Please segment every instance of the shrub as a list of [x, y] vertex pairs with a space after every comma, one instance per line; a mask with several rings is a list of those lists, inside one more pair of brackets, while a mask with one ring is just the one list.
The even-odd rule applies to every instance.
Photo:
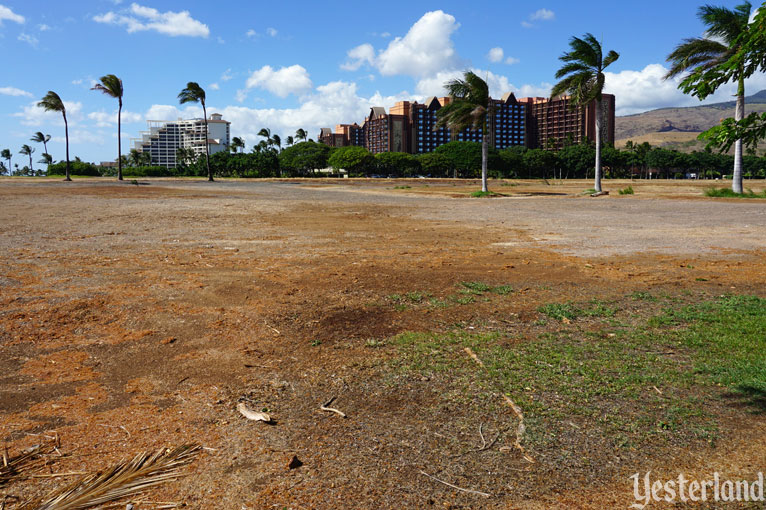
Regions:
[[627, 188], [621, 189], [619, 191], [619, 195], [633, 195], [634, 193], [632, 186], [628, 186]]
[[[70, 175], [87, 176], [102, 176], [101, 172], [97, 166], [90, 163], [74, 160], [76, 161], [70, 161]], [[66, 162], [60, 162], [48, 166], [47, 175], [66, 175]]]

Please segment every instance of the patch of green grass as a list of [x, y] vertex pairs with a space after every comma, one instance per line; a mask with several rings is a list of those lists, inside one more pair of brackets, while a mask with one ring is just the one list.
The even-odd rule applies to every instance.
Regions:
[[668, 325], [683, 326], [680, 330], [674, 331], [673, 335], [682, 344], [694, 351], [694, 372], [712, 382], [729, 388], [748, 398], [752, 402], [766, 411], [766, 333], [766, 299], [753, 296], [723, 296], [715, 301], [684, 307], [678, 310], [672, 310], [649, 323], [655, 327]]
[[443, 300], [435, 298], [430, 298], [428, 301], [429, 306], [436, 308], [446, 308], [450, 305], [449, 304], [446, 300]]
[[465, 305], [470, 304], [475, 302], [475, 298], [470, 295], [466, 295], [468, 296], [455, 296], [454, 299], [455, 302], [461, 305]]
[[405, 294], [405, 295], [407, 299], [414, 303], [420, 303], [424, 298], [424, 293], [418, 292], [409, 292]]
[[730, 198], [766, 198], [766, 189], [760, 193], [756, 193], [749, 189], [745, 192], [741, 193], [735, 193], [731, 188], [709, 188], [704, 191], [704, 193], [707, 197]]
[[477, 198], [489, 197], [494, 196], [499, 194], [489, 191], [486, 192], [482, 191], [475, 191], [470, 194], [471, 197], [476, 198]]
[[511, 286], [507, 285], [499, 285], [501, 286], [492, 287], [491, 292], [501, 295], [507, 295], [513, 292], [513, 288]]
[[[738, 395], [757, 410], [766, 411], [766, 299], [749, 296], [726, 296], [713, 301], [680, 308], [660, 315], [646, 326], [614, 328], [606, 327], [596, 331], [554, 331], [541, 334], [536, 340], [508, 343], [500, 333], [476, 333], [459, 328], [443, 333], [420, 332], [399, 334], [390, 341], [401, 353], [392, 363], [397, 373], [436, 377], [454, 390], [446, 397], [452, 401], [462, 392], [474, 400], [492, 401], [498, 390], [507, 393], [523, 410], [527, 426], [525, 443], [531, 450], [560, 449], [562, 436], [572, 437], [574, 423], [590, 437], [599, 437], [605, 451], [637, 447], [654, 448], [658, 443], [676, 445], [694, 441], [715, 442], [719, 421], [729, 416], [720, 415], [720, 402], [727, 397], [721, 390]], [[486, 366], [486, 373], [465, 355], [465, 347], [471, 348]], [[550, 308], [560, 314], [573, 312], [564, 305]]]
[[480, 296], [487, 292], [491, 292], [500, 295], [506, 295], [512, 293], [513, 289], [511, 286], [507, 285], [492, 286], [483, 282], [477, 281], [471, 282], [461, 282], [459, 286], [463, 287], [461, 292]]
[[312, 347], [316, 347], [322, 344], [321, 340], [315, 339], [313, 340], [312, 340], [310, 344]]
[[366, 346], [372, 348], [379, 348], [384, 346], [388, 344], [385, 340], [373, 339], [368, 339], [365, 343]]
[[631, 185], [626, 188], [618, 190], [619, 195], [632, 195], [634, 194], [634, 190]]
[[402, 185], [398, 186], [396, 186], [392, 189], [398, 190], [405, 189], [411, 189], [411, 186], [407, 185]]
[[594, 188], [590, 188], [585, 190], [580, 194], [585, 195], [589, 195], [597, 192]]
[[612, 317], [616, 314], [617, 309], [609, 306], [606, 302], [598, 300], [592, 300], [583, 307], [577, 306], [573, 302], [561, 303], [550, 303], [539, 307], [537, 311], [549, 317], [561, 321], [567, 320], [572, 321], [580, 317]]
[[476, 281], [474, 282], [461, 282], [460, 285], [465, 288], [469, 292], [473, 294], [480, 295], [487, 291], [491, 290], [491, 286], [482, 282]]
[[657, 302], [658, 298], [647, 292], [641, 291], [634, 291], [630, 296], [633, 300], [642, 301]]

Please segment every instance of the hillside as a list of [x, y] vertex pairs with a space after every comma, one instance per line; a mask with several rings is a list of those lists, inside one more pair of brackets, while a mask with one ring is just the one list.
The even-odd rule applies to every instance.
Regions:
[[[654, 146], [663, 146], [684, 151], [700, 150], [704, 147], [703, 143], [696, 140], [697, 134], [719, 123], [721, 119], [734, 116], [735, 101], [728, 101], [708, 105], [692, 107], [664, 108], [633, 115], [617, 117], [615, 121], [615, 147], [622, 147], [628, 139], [637, 143], [648, 142]], [[746, 98], [746, 113], [766, 111], [766, 89]]]

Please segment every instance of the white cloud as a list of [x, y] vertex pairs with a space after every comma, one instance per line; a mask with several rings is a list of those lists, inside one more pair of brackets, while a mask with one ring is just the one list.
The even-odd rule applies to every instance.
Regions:
[[128, 33], [151, 30], [170, 36], [208, 37], [210, 33], [209, 28], [198, 20], [193, 19], [188, 11], [175, 12], [169, 11], [162, 13], [156, 9], [133, 3], [128, 10], [117, 13], [111, 11], [101, 15], [94, 16], [93, 20], [99, 23], [122, 25], [126, 26]]
[[[22, 111], [12, 114], [12, 116], [19, 118], [21, 124], [28, 126], [52, 125], [63, 126], [64, 124], [62, 114], [58, 112], [46, 111], [38, 106], [36, 101], [23, 107]], [[76, 102], [64, 101], [68, 121], [70, 126], [76, 125], [82, 117], [82, 102]]]
[[35, 36], [24, 33], [22, 33], [16, 38], [20, 41], [25, 42], [29, 44], [33, 47], [37, 47], [38, 42], [39, 42], [37, 38]]
[[74, 85], [80, 85], [82, 84], [84, 80], [82, 79], [75, 79], [77, 80], [72, 80], [71, 84], [72, 83]]
[[45, 24], [40, 24], [37, 26], [39, 31], [41, 31], [41, 32], [50, 30], [51, 28], [49, 25]]
[[211, 83], [209, 86], [210, 89], [213, 90], [219, 90], [220, 88], [219, 84], [217, 83]]
[[537, 26], [532, 21], [549, 21], [555, 19], [555, 13], [551, 10], [544, 8], [542, 8], [529, 15], [529, 21], [522, 21], [521, 24], [524, 28], [533, 28]]
[[230, 68], [229, 68], [221, 75], [220, 80], [225, 82], [231, 80], [233, 77], [232, 73]]
[[392, 36], [391, 35], [389, 32], [384, 32], [380, 34], [380, 37], [384, 38], [388, 38]]
[[278, 34], [278, 31], [275, 29], [271, 27], [268, 27], [266, 31], [269, 36], [274, 37]]
[[404, 37], [398, 37], [391, 41], [386, 49], [377, 56], [377, 66], [381, 74], [389, 76], [402, 74], [417, 77], [427, 76], [443, 69], [453, 67], [458, 64], [458, 58], [451, 37], [452, 33], [458, 29], [459, 25], [453, 16], [439, 10], [426, 13], [413, 25]]
[[546, 8], [542, 8], [530, 15], [530, 20], [535, 21], [539, 20], [544, 21], [552, 20], [555, 16], [554, 12]]
[[[105, 141], [103, 137], [100, 133], [97, 133], [90, 130], [83, 130], [75, 129], [69, 131], [69, 136], [70, 150], [72, 145], [85, 144], [93, 144], [102, 145]], [[52, 141], [59, 143], [65, 143], [66, 139], [65, 136], [59, 136], [53, 136]]]
[[6, 20], [15, 22], [16, 23], [21, 24], [25, 23], [25, 18], [22, 16], [13, 12], [11, 9], [3, 5], [0, 5], [0, 25], [2, 25], [2, 21]]
[[507, 57], [505, 61], [506, 64], [511, 65], [515, 64], [520, 62], [521, 61], [517, 58], [513, 57]]
[[34, 97], [31, 93], [24, 90], [13, 87], [0, 87], [0, 94], [4, 95], [13, 96], [30, 97]]
[[365, 43], [349, 50], [347, 53], [348, 59], [345, 63], [341, 65], [341, 69], [352, 71], [359, 69], [363, 64], [373, 65], [375, 60], [375, 50], [371, 44]]
[[254, 29], [250, 29], [246, 32], [246, 36], [252, 38], [257, 36], [258, 35], [256, 31]]
[[[109, 127], [117, 124], [117, 111], [109, 112], [109, 113], [102, 110], [87, 114], [88, 118], [96, 122], [96, 127]], [[145, 119], [142, 114], [125, 111], [121, 112], [121, 120], [122, 124], [127, 124], [141, 122]]]
[[487, 57], [490, 61], [496, 63], [502, 61], [504, 57], [504, 50], [499, 47], [494, 47], [489, 50]]
[[[148, 110], [145, 116], [147, 120], [173, 121], [183, 117], [181, 112], [176, 106], [170, 105], [152, 105]], [[193, 115], [187, 118], [195, 117], [198, 115]], [[187, 110], [194, 108], [191, 105]], [[199, 108], [200, 115], [203, 109]]]
[[253, 72], [247, 80], [246, 85], [247, 89], [254, 88], [264, 89], [279, 97], [283, 98], [291, 94], [299, 95], [306, 92], [311, 89], [312, 85], [309, 75], [305, 68], [299, 65], [293, 65], [289, 67], [285, 67], [275, 70], [270, 66], [266, 65], [260, 69]]
[[369, 44], [362, 44], [348, 51], [348, 59], [340, 68], [347, 70], [356, 70], [365, 64], [374, 66], [383, 76], [406, 75], [418, 78], [430, 76], [443, 70], [459, 67], [461, 62], [455, 50], [451, 37], [454, 31], [458, 29], [459, 25], [453, 16], [439, 10], [425, 13], [418, 21], [414, 23], [405, 36], [393, 39], [386, 48], [381, 50], [376, 54], [373, 46]]
[[225, 40], [222, 37], [218, 36], [217, 38], [217, 42], [220, 44], [225, 44]]
[[247, 90], [245, 89], [238, 89], [236, 92], [235, 96], [235, 100], [240, 103], [244, 102], [247, 98]]
[[[488, 82], [491, 97], [499, 98], [507, 92], [513, 92], [517, 98], [533, 96], [547, 96], [552, 87], [550, 84], [544, 83], [537, 85], [532, 85], [526, 84], [519, 87], [513, 85], [507, 77], [485, 70], [473, 68], [473, 72]], [[433, 76], [419, 80], [415, 88], [422, 98], [433, 96], [442, 96], [446, 94], [445, 84], [449, 81], [458, 78], [462, 78], [463, 74], [462, 70], [441, 71]]]

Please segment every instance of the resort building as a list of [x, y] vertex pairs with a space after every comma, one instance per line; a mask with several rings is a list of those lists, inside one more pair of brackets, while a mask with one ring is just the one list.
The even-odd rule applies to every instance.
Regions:
[[[586, 139], [595, 142], [595, 125], [596, 113], [595, 102], [590, 103], [587, 107], [578, 106], [573, 108], [570, 96], [560, 96], [556, 98], [533, 97], [523, 98], [518, 101], [527, 105], [528, 112], [527, 121], [529, 136], [528, 147], [557, 150], [567, 145], [578, 144]], [[601, 104], [603, 112], [602, 135], [602, 141], [608, 143], [614, 143], [615, 126], [615, 96], [608, 94], [603, 94]]]
[[[351, 145], [363, 146], [372, 153], [389, 152], [427, 153], [452, 140], [482, 142], [485, 128], [467, 129], [453, 134], [449, 128], [437, 128], [438, 111], [452, 100], [448, 97], [430, 97], [423, 103], [404, 101], [396, 102], [387, 114], [384, 107], [372, 107], [362, 126], [355, 124], [338, 124], [333, 132], [328, 127], [321, 130], [319, 141], [335, 147]], [[566, 145], [581, 143], [585, 140], [595, 141], [595, 102], [583, 107], [572, 108], [570, 96], [560, 96], [556, 98], [532, 97], [518, 99], [510, 92], [493, 101], [488, 123], [489, 145], [499, 150], [515, 146], [556, 150]], [[614, 144], [615, 122], [615, 97], [604, 93], [601, 105], [603, 112], [602, 141]]]
[[323, 143], [332, 147], [355, 146], [364, 146], [364, 129], [355, 123], [353, 124], [340, 124], [336, 125], [334, 133], [330, 128], [321, 128], [318, 140]]
[[206, 142], [210, 154], [227, 150], [230, 143], [230, 122], [223, 120], [221, 114], [213, 113], [208, 120], [208, 132], [205, 132], [205, 124], [204, 119], [198, 119], [171, 121], [147, 121], [149, 130], [141, 132], [141, 138], [134, 139], [134, 149], [151, 155], [151, 165], [172, 168], [177, 166], [176, 155], [179, 148], [189, 149], [193, 150], [196, 156], [204, 155]]

